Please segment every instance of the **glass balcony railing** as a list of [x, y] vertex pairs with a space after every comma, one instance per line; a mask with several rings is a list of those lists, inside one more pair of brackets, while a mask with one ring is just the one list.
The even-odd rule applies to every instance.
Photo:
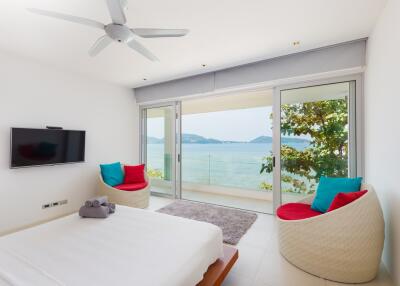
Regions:
[[[259, 191], [272, 191], [272, 185], [273, 177], [272, 173], [268, 173], [264, 172], [260, 174], [260, 170], [262, 165], [262, 158], [250, 158], [247, 160], [238, 160], [233, 157], [222, 160], [220, 156], [214, 156], [210, 153], [202, 156], [191, 156], [188, 154], [182, 158], [182, 182], [192, 184], [227, 187], [232, 188], [236, 188]], [[149, 160], [148, 167], [148, 173], [151, 178], [166, 180], [162, 157], [155, 160]], [[294, 188], [292, 184], [287, 183], [283, 179], [281, 183], [283, 192], [288, 193], [308, 194], [309, 190], [301, 188]], [[282, 178], [289, 177], [296, 179], [298, 184], [308, 187], [316, 183], [308, 179], [286, 172], [282, 172]]]
[[[225, 158], [224, 160], [211, 154], [207, 154], [202, 156], [191, 156], [188, 154], [182, 158], [182, 181], [188, 183], [238, 188], [262, 191], [268, 191], [263, 187], [267, 181], [270, 185], [272, 182], [272, 174], [260, 174], [261, 158], [251, 160], [236, 160], [233, 158]], [[165, 169], [160, 162], [162, 160], [154, 160], [154, 165], [149, 159], [148, 168], [149, 176], [155, 178], [164, 179]]]

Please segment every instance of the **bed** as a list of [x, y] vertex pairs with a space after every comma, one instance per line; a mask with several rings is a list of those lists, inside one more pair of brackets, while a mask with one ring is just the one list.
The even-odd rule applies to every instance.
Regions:
[[[117, 206], [117, 212], [106, 219], [83, 219], [75, 214], [0, 238], [0, 285], [42, 285], [97, 285], [185, 286], [194, 285], [210, 285], [219, 284], [217, 279], [222, 280], [232, 266], [222, 266], [227, 249], [222, 242], [222, 231], [217, 227], [210, 224], [129, 207]], [[231, 250], [229, 255], [235, 255], [235, 259], [230, 259], [228, 263], [233, 264], [238, 255]], [[205, 283], [203, 276], [217, 282]]]

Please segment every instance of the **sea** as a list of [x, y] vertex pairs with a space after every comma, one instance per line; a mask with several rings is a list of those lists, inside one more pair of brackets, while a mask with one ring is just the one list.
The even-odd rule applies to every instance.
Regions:
[[[219, 144], [182, 144], [182, 181], [185, 182], [233, 187], [256, 190], [261, 190], [261, 184], [264, 182], [272, 184], [272, 174], [265, 173], [260, 174], [263, 158], [272, 154], [272, 143], [221, 143]], [[154, 169], [164, 172], [164, 144], [147, 144], [147, 168]], [[292, 147], [301, 150], [308, 146], [309, 142], [292, 142], [287, 144]]]

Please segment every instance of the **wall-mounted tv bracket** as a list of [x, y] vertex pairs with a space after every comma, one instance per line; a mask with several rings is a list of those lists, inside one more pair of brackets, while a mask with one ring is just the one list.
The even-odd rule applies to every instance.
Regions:
[[60, 130], [64, 129], [62, 127], [52, 126], [46, 126], [47, 129], [51, 129]]

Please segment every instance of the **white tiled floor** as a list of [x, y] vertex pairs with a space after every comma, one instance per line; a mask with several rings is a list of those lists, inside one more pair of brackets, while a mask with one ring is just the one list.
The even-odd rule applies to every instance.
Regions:
[[[349, 284], [337, 283], [325, 280], [306, 273], [293, 266], [279, 255], [276, 228], [275, 219], [273, 215], [258, 214], [257, 220], [240, 241], [237, 247], [239, 250], [239, 259], [231, 271], [222, 286], [344, 286]], [[393, 286], [385, 269], [382, 267], [379, 276], [373, 282], [357, 285], [374, 286]], [[163, 198], [151, 196], [149, 210], [156, 210], [172, 202], [172, 200]]]

